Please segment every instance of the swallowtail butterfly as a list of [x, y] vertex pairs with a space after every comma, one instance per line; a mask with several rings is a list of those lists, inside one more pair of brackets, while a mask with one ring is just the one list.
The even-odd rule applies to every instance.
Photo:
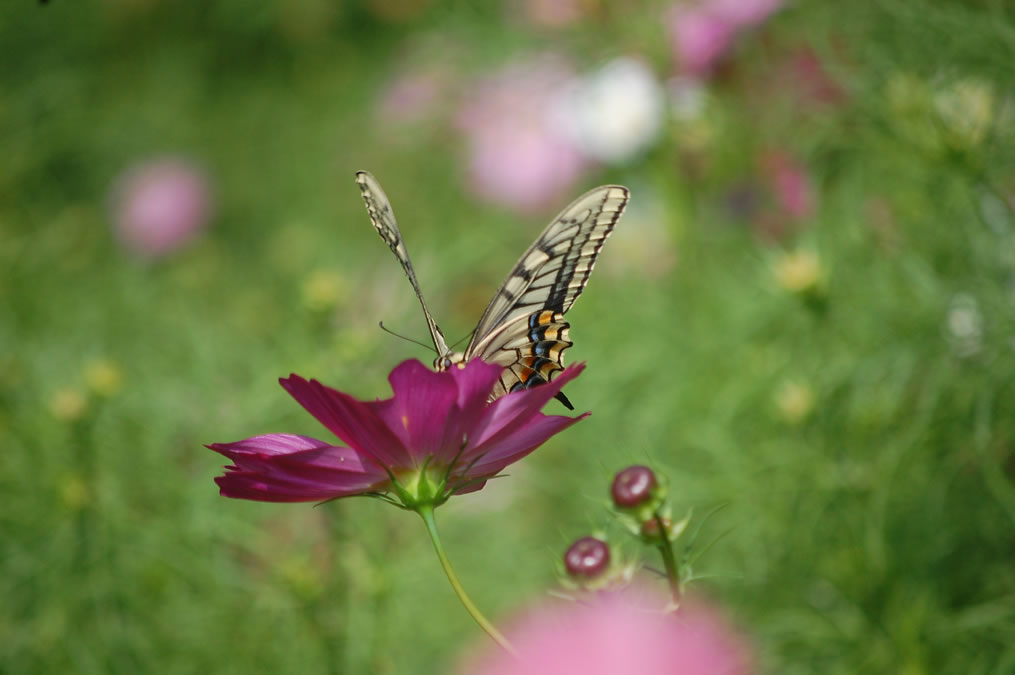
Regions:
[[[547, 382], [563, 369], [562, 353], [573, 344], [569, 339], [569, 324], [563, 317], [583, 291], [602, 246], [622, 214], [629, 199], [629, 189], [615, 185], [597, 187], [578, 198], [555, 217], [517, 262], [483, 313], [464, 352], [453, 352], [426, 305], [389, 201], [378, 182], [370, 173], [360, 171], [355, 175], [372, 224], [400, 262], [422, 307], [437, 354], [434, 364], [435, 370], [442, 371], [475, 358], [504, 366], [504, 370], [492, 394], [492, 398]], [[556, 396], [569, 410], [574, 408], [562, 392]]]

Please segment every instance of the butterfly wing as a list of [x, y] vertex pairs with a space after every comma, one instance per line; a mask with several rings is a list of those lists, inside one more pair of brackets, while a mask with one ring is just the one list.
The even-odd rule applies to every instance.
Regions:
[[421, 291], [389, 201], [377, 180], [369, 172], [359, 171], [356, 175], [356, 181], [359, 186], [371, 221], [375, 229], [391, 250], [399, 261], [414, 290], [424, 312], [430, 333], [436, 349], [442, 358], [451, 352], [442, 333], [428, 309]]
[[[520, 258], [485, 311], [465, 352], [465, 359], [478, 358], [506, 366], [494, 396], [549, 381], [563, 367], [562, 354], [572, 344], [569, 339], [569, 324], [562, 318], [584, 290], [600, 250], [622, 214], [629, 199], [629, 190], [621, 186], [601, 186], [581, 196], [559, 214]], [[561, 394], [562, 402], [571, 407]]]

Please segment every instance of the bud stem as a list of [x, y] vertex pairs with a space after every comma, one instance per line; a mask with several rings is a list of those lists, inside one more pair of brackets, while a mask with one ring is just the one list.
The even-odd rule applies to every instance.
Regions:
[[432, 505], [423, 505], [418, 507], [417, 511], [422, 518], [432, 541], [437, 555], [448, 579], [457, 596], [467, 611], [487, 634], [501, 647], [510, 654], [517, 656], [517, 652], [507, 639], [486, 619], [470, 599], [457, 577], [443, 547], [438, 534]]
[[673, 602], [675, 605], [679, 605], [681, 598], [680, 574], [673, 552], [668, 529], [661, 515], [657, 511], [654, 516], [659, 533], [659, 547], [663, 560], [670, 589]]

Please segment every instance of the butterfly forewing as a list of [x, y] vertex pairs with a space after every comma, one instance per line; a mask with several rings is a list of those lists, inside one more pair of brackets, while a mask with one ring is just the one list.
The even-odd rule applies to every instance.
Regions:
[[377, 180], [369, 172], [361, 171], [356, 173], [356, 178], [371, 221], [375, 229], [397, 258], [411, 283], [425, 315], [434, 345], [441, 357], [445, 356], [451, 351], [447, 345], [444, 336], [427, 307], [399, 229], [389, 200]]
[[581, 196], [559, 214], [520, 258], [486, 309], [465, 352], [466, 359], [478, 356], [485, 358], [487, 339], [497, 326], [545, 309], [564, 314], [569, 310], [583, 290], [603, 244], [623, 212], [629, 198], [629, 191], [621, 186], [601, 186]]

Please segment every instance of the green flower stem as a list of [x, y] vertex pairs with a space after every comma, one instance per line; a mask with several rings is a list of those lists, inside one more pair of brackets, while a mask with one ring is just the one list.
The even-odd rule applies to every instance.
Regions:
[[484, 617], [468, 596], [457, 577], [442, 545], [438, 534], [432, 505], [420, 506], [417, 510], [422, 518], [433, 543], [436, 553], [452, 587], [465, 608], [478, 624], [498, 645], [511, 654], [517, 656], [517, 652], [507, 639]]
[[669, 538], [669, 534], [664, 521], [660, 514], [654, 514], [656, 524], [659, 530], [660, 539], [658, 545], [661, 552], [672, 597], [673, 602], [678, 606], [681, 599], [680, 575], [672, 548], [672, 544]]

